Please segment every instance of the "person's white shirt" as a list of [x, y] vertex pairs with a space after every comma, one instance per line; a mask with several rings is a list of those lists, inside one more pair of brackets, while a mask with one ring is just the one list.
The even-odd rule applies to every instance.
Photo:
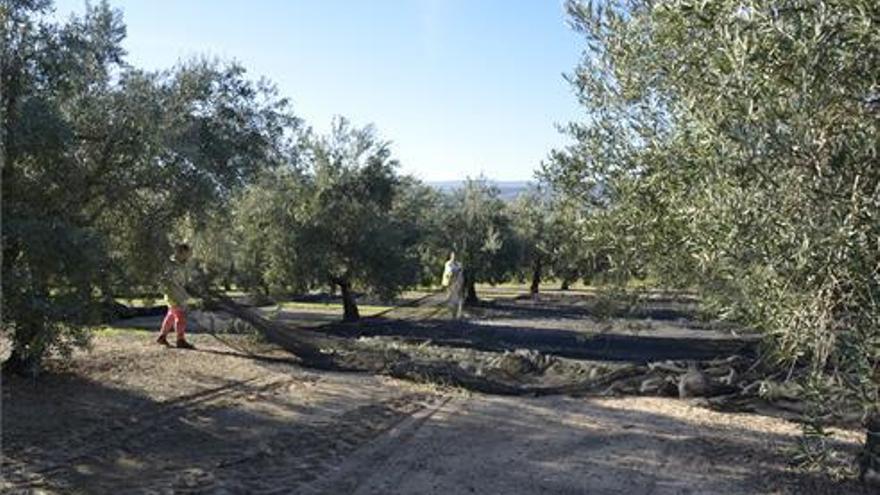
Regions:
[[450, 285], [461, 271], [461, 265], [452, 258], [445, 263], [443, 276], [442, 279], [442, 283], [443, 287], [449, 287]]

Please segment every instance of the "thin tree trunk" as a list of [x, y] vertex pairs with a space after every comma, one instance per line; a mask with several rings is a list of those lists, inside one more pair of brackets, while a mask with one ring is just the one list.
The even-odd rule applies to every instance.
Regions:
[[231, 264], [228, 269], [224, 278], [223, 282], [224, 290], [229, 293], [232, 289], [232, 281], [235, 276], [235, 268], [234, 264]]
[[534, 265], [530, 289], [530, 296], [537, 296], [539, 292], [539, 288], [541, 281], [542, 269], [542, 265], [540, 260], [536, 260]]
[[359, 313], [354, 296], [351, 291], [350, 283], [346, 281], [340, 281], [338, 284], [341, 290], [344, 310], [344, 321], [352, 322], [359, 320]]
[[570, 285], [570, 281], [569, 280], [564, 278], [561, 283], [561, 285], [560, 290], [565, 291], [569, 290]]
[[862, 451], [859, 456], [859, 474], [862, 481], [870, 486], [880, 487], [880, 412], [874, 412], [868, 419], [866, 423], [866, 439]]

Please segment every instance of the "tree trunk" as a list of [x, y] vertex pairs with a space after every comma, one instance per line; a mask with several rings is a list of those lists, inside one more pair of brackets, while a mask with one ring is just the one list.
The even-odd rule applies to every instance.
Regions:
[[880, 412], [874, 412], [868, 419], [866, 423], [866, 439], [859, 460], [859, 469], [860, 479], [869, 486], [880, 487]]
[[561, 285], [560, 290], [565, 291], [569, 290], [570, 285], [570, 281], [567, 279], [563, 279], [561, 283]]
[[[14, 348], [9, 357], [2, 365], [2, 370], [4, 373], [13, 374], [21, 376], [30, 376], [35, 377], [40, 370], [40, 356], [31, 354], [31, 355], [23, 354], [18, 348]], [[27, 337], [22, 338], [27, 341]]]
[[479, 303], [479, 299], [476, 292], [475, 287], [475, 281], [466, 277], [465, 284], [466, 282], [466, 291], [465, 304], [471, 305]]
[[10, 356], [3, 364], [3, 372], [7, 374], [13, 374], [22, 376], [26, 375], [28, 370], [32, 368], [31, 362], [23, 357], [15, 350], [13, 350]]
[[351, 291], [350, 283], [346, 281], [340, 281], [338, 284], [341, 290], [343, 302], [344, 312], [343, 320], [348, 322], [359, 321], [359, 313], [354, 296]]
[[231, 264], [226, 272], [223, 282], [224, 290], [229, 293], [232, 289], [232, 281], [235, 275], [235, 268], [234, 264]]
[[537, 296], [539, 292], [539, 288], [541, 280], [542, 270], [542, 265], [540, 260], [536, 260], [533, 267], [533, 271], [530, 289], [530, 296]]

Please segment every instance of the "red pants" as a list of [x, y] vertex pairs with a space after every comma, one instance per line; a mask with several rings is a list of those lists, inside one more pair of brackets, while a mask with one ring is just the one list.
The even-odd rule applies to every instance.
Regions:
[[186, 324], [186, 314], [183, 308], [175, 306], [170, 306], [162, 324], [160, 332], [161, 336], [167, 335], [171, 330], [173, 325], [176, 332], [177, 339], [182, 340], [184, 336]]

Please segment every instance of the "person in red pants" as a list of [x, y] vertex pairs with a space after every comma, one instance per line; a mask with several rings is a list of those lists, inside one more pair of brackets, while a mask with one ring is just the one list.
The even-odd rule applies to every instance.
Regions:
[[168, 265], [163, 274], [162, 283], [165, 300], [168, 307], [168, 311], [162, 323], [159, 336], [156, 342], [167, 347], [171, 347], [166, 337], [173, 327], [176, 333], [176, 347], [183, 349], [194, 349], [193, 345], [185, 340], [187, 303], [189, 296], [185, 288], [186, 278], [186, 263], [191, 255], [191, 249], [186, 243], [177, 245]]

